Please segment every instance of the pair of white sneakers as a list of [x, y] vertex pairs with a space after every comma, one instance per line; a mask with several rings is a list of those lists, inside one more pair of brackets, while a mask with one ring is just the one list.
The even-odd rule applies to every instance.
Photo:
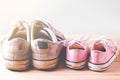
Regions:
[[43, 22], [39, 20], [37, 20], [32, 22], [31, 23], [31, 24], [26, 23], [28, 22], [23, 21], [19, 21], [15, 26], [10, 33], [5, 36], [3, 40], [1, 45], [4, 59], [5, 63], [5, 65], [7, 68], [7, 69], [20, 71], [23, 70], [29, 69], [31, 63], [37, 69], [50, 69], [55, 68], [58, 62], [60, 53], [61, 50], [63, 45], [59, 42], [65, 39], [63, 35], [58, 31], [55, 29], [48, 23]]

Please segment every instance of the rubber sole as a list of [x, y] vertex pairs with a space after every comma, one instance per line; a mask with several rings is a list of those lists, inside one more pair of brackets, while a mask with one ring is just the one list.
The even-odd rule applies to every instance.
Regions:
[[106, 71], [114, 61], [118, 55], [119, 53], [117, 49], [117, 52], [115, 54], [107, 63], [103, 64], [94, 64], [90, 62], [88, 62], [88, 68], [93, 71], [98, 71], [99, 72]]
[[66, 66], [69, 68], [74, 69], [83, 69], [85, 67], [86, 63], [86, 61], [81, 62], [77, 63], [71, 62], [67, 60], [64, 62], [66, 62]]
[[15, 71], [22, 71], [27, 70], [30, 64], [29, 65], [30, 61], [29, 60], [19, 61], [13, 61], [5, 60], [4, 62], [7, 69]]
[[43, 70], [47, 70], [54, 69], [58, 63], [58, 58], [54, 58], [56, 59], [46, 60], [38, 60], [34, 59], [32, 60], [33, 64], [33, 67], [36, 69]]

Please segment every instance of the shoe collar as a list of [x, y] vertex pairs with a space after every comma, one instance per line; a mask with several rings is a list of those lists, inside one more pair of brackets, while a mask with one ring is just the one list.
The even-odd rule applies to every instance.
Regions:
[[18, 22], [8, 34], [3, 38], [2, 42], [5, 40], [9, 41], [16, 33], [18, 30], [26, 28], [26, 29], [27, 42], [30, 42], [30, 29], [28, 25], [25, 21], [18, 21]]
[[49, 25], [47, 25], [41, 21], [37, 20], [33, 22], [31, 28], [31, 40], [34, 40], [35, 29], [37, 26], [41, 28], [40, 31], [42, 30], [46, 32], [47, 32], [47, 33], [51, 38], [53, 42], [57, 42], [58, 41], [56, 36], [54, 32], [47, 26]]

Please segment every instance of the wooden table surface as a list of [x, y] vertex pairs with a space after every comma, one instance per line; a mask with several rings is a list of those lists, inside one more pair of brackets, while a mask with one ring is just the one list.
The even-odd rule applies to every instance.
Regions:
[[[27, 71], [19, 72], [18, 72], [7, 70], [3, 63], [2, 55], [0, 53], [0, 80], [120, 80], [120, 55], [116, 60], [110, 67], [107, 71], [103, 72], [95, 72], [91, 71], [86, 68], [82, 70], [72, 70], [63, 66], [64, 65], [61, 65], [57, 68], [55, 70], [49, 71], [43, 71], [32, 69]], [[118, 41], [119, 41], [118, 37], [115, 38], [114, 36], [114, 38]], [[119, 44], [118, 48], [120, 46]], [[76, 37], [75, 35], [74, 37]]]
[[79, 70], [72, 70], [62, 66], [60, 66], [56, 69], [51, 71], [43, 71], [32, 69], [28, 71], [18, 72], [7, 70], [3, 64], [1, 62], [0, 65], [0, 80], [120, 80], [120, 62], [114, 62], [110, 68], [108, 68], [110, 69], [104, 72], [94, 72], [87, 69]]

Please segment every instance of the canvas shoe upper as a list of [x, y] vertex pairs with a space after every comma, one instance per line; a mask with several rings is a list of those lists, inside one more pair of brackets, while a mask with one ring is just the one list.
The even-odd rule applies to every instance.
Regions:
[[38, 21], [34, 21], [31, 27], [31, 41], [32, 53], [33, 51], [32, 55], [33, 59], [32, 58], [33, 62], [33, 66], [37, 69], [50, 69], [55, 68], [55, 67], [57, 64], [59, 59], [60, 53], [61, 50], [63, 45], [61, 44], [63, 43], [59, 42], [65, 39], [63, 35], [55, 29], [49, 25], [48, 25], [45, 23], [41, 21], [37, 20]]
[[97, 71], [102, 71], [106, 70], [115, 59], [117, 57], [118, 53], [117, 52], [117, 48], [115, 44], [111, 39], [107, 39], [103, 38], [104, 39], [97, 40], [93, 45], [91, 49], [90, 58], [89, 56], [89, 61], [88, 65], [90, 69]]
[[15, 70], [24, 70], [28, 68], [29, 64], [30, 59], [29, 61], [30, 56], [29, 52], [30, 46], [30, 31], [29, 27], [27, 23], [23, 21], [19, 21], [15, 26], [10, 33], [7, 34], [2, 42], [2, 48], [3, 56], [5, 60], [5, 64], [8, 69]]
[[70, 41], [66, 49], [66, 66], [70, 68], [77, 69], [83, 69], [81, 68], [85, 67], [86, 61], [87, 63], [87, 59], [89, 52], [89, 47], [86, 41], [77, 41], [71, 40], [73, 41]]

